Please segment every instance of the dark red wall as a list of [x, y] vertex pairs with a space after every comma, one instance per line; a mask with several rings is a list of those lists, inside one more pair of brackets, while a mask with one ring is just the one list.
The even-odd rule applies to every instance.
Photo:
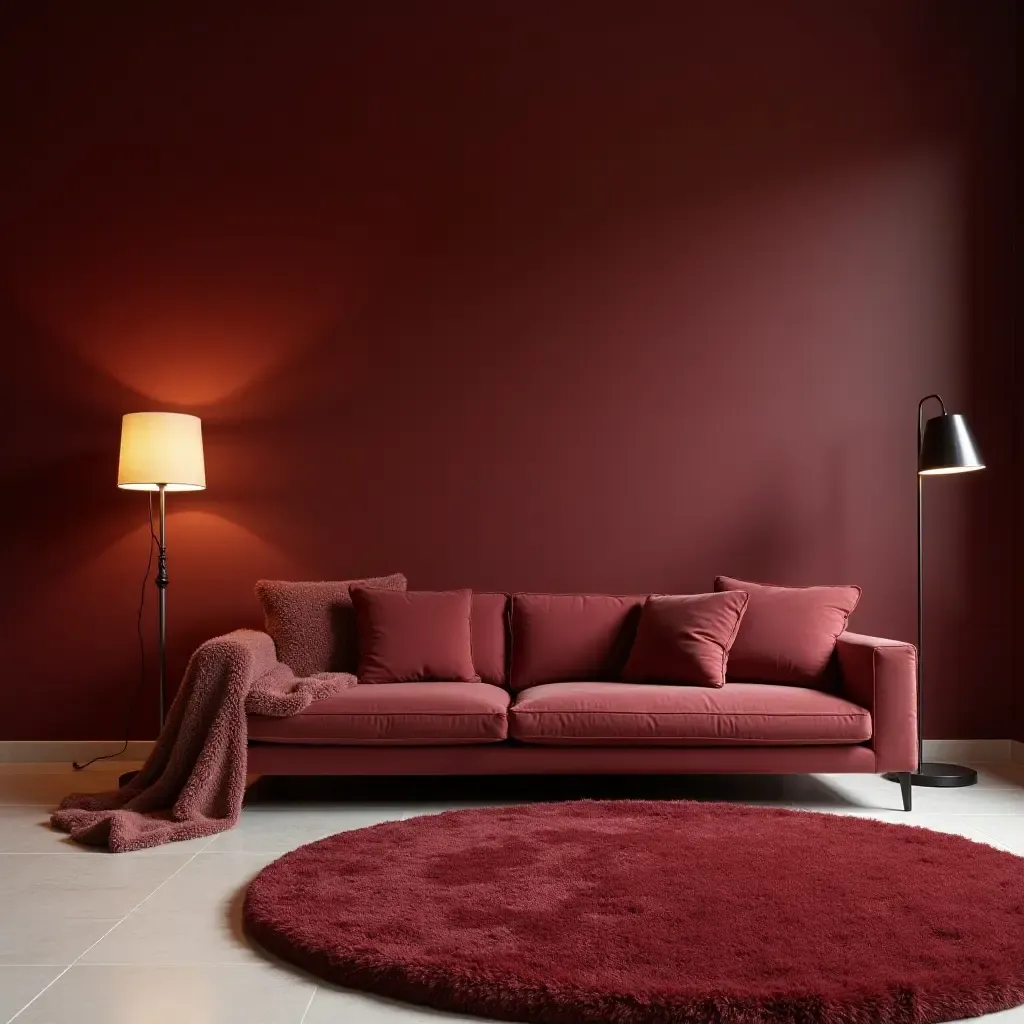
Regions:
[[[260, 619], [251, 588], [257, 577], [326, 578], [404, 570], [415, 587], [638, 591], [708, 590], [716, 572], [789, 583], [860, 582], [866, 595], [852, 625], [864, 632], [914, 637], [914, 415], [918, 396], [934, 389], [971, 417], [991, 467], [984, 475], [928, 482], [929, 677], [926, 734], [936, 737], [1005, 737], [1013, 705], [1008, 634], [1014, 589], [1006, 569], [1013, 517], [1010, 244], [1003, 210], [1016, 191], [1008, 163], [1014, 16], [1012, 3], [751, 3], [467, 3], [223, 5], [32, 5], [5, 24], [2, 59], [5, 153], [0, 165], [1, 334], [4, 352], [0, 625], [7, 689], [0, 738], [114, 737], [135, 678], [134, 613], [146, 554], [145, 497], [114, 488], [120, 414], [147, 408], [188, 410], [204, 417], [210, 489], [170, 500], [172, 674], [203, 637]], [[152, 735], [155, 714], [145, 713], [133, 733]]]

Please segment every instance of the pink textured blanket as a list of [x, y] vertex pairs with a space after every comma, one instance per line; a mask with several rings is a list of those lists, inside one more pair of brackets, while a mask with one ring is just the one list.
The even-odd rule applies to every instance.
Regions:
[[232, 828], [238, 820], [245, 788], [247, 757], [246, 713], [283, 717], [294, 715], [313, 702], [355, 685], [356, 677], [347, 673], [325, 673], [301, 678], [277, 661], [273, 640], [263, 632], [240, 630], [205, 642], [192, 656], [186, 674], [155, 747], [138, 776], [120, 790], [96, 794], [73, 794], [64, 800], [50, 822], [84, 845], [105, 846], [114, 852], [124, 852], [217, 833]]

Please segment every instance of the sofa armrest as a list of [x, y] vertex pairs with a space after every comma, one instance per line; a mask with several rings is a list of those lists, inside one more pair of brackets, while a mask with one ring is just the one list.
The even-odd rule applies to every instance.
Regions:
[[872, 713], [873, 736], [871, 744], [876, 754], [876, 772], [917, 770], [918, 762], [917, 729], [917, 649], [909, 643], [845, 632], [838, 638], [836, 650], [842, 677], [842, 695]]

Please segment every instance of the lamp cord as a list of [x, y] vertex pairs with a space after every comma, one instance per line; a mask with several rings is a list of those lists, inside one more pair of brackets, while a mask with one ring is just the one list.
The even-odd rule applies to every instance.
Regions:
[[72, 762], [73, 769], [79, 771], [100, 760], [118, 757], [126, 751], [128, 745], [131, 726], [139, 707], [139, 702], [145, 685], [146, 669], [145, 644], [143, 630], [143, 619], [146, 591], [153, 565], [154, 550], [159, 544], [153, 523], [153, 505], [152, 492], [148, 492], [149, 504], [149, 545], [146, 569], [140, 592], [140, 598], [137, 615], [137, 634], [139, 653], [139, 677], [135, 693], [126, 715], [124, 729], [124, 739], [120, 749], [111, 753], [96, 756], [84, 763]]

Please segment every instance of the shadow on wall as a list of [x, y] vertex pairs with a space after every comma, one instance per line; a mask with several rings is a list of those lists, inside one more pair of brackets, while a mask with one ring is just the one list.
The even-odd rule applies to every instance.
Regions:
[[[924, 720], [932, 736], [961, 735], [1006, 739], [1017, 699], [1019, 715], [1015, 739], [1024, 739], [1024, 673], [1013, 637], [1022, 612], [1014, 556], [1022, 510], [1016, 503], [1021, 469], [1013, 432], [1020, 419], [1019, 380], [1015, 379], [1014, 348], [1020, 325], [1019, 218], [1019, 132], [1014, 126], [1020, 123], [1015, 50], [1020, 34], [1021, 8], [997, 4], [987, 17], [987, 34], [974, 30], [963, 42], [985, 56], [973, 86], [990, 99], [971, 122], [965, 174], [966, 215], [962, 239], [964, 304], [961, 328], [960, 371], [954, 395], [969, 417], [981, 446], [987, 470], [955, 481], [964, 487], [963, 512], [950, 526], [960, 542], [950, 546], [962, 558], [962, 571], [956, 589], [940, 576], [940, 614], [929, 623], [936, 632], [954, 634], [960, 640], [948, 652], [947, 671], [957, 687], [940, 687]], [[939, 518], [929, 558], [939, 557], [950, 535], [937, 532], [948, 524]], [[983, 621], [971, 611], [981, 602], [987, 607]]]

